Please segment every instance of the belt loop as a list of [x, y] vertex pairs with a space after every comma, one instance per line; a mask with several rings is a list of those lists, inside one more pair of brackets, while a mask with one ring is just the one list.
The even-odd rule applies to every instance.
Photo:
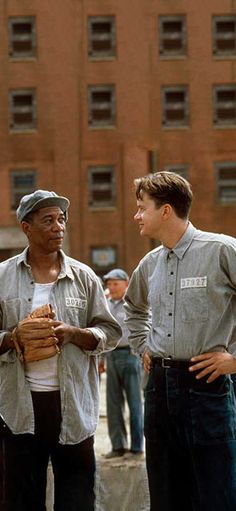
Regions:
[[170, 363], [168, 366], [168, 361], [171, 361], [171, 357], [166, 357], [168, 358], [163, 358], [161, 362], [162, 369], [163, 368], [169, 368], [171, 367]]

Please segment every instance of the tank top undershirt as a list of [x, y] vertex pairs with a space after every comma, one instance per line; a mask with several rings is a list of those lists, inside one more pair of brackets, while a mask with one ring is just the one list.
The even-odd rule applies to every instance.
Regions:
[[[59, 389], [58, 370], [58, 353], [52, 357], [47, 359], [29, 363], [25, 364], [25, 372], [26, 378], [32, 391], [51, 391]], [[35, 283], [35, 287], [32, 302], [32, 311], [36, 308], [44, 304], [49, 303], [50, 299], [50, 293], [54, 282], [53, 282], [43, 284]]]

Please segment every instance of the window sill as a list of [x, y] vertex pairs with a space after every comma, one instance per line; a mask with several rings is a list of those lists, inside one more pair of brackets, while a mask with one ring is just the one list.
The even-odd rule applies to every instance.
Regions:
[[220, 130], [235, 130], [236, 126], [236, 120], [234, 124], [224, 124], [218, 125], [214, 124], [213, 127], [213, 129]]
[[34, 134], [38, 133], [38, 130], [35, 128], [29, 128], [23, 129], [25, 128], [20, 129], [16, 128], [10, 128], [9, 130], [10, 134], [15, 135]]
[[186, 131], [191, 129], [189, 125], [183, 125], [185, 126], [179, 125], [169, 125], [169, 126], [167, 125], [163, 126], [162, 124], [162, 127], [163, 131], [180, 130]]
[[186, 60], [188, 59], [188, 55], [184, 54], [166, 54], [159, 54], [160, 60]]
[[115, 206], [91, 206], [90, 204], [89, 209], [89, 211], [93, 213], [94, 212], [108, 212], [106, 211], [112, 212], [117, 210], [117, 207]]
[[88, 61], [96, 62], [101, 61], [113, 61], [117, 60], [117, 56], [115, 55], [111, 56], [101, 55], [89, 55], [88, 57]]
[[117, 126], [115, 125], [109, 125], [103, 124], [105, 125], [98, 125], [94, 126], [90, 125], [89, 124], [88, 129], [92, 131], [97, 130], [113, 130], [113, 131], [117, 129]]
[[37, 62], [37, 56], [29, 56], [31, 57], [23, 56], [18, 56], [20, 57], [14, 56], [9, 56], [9, 60], [11, 63], [32, 62]]
[[221, 60], [219, 61], [226, 60], [236, 60], [236, 54], [232, 54], [231, 56], [231, 54], [219, 55], [215, 54], [211, 56], [214, 58], [212, 59], [217, 60]]

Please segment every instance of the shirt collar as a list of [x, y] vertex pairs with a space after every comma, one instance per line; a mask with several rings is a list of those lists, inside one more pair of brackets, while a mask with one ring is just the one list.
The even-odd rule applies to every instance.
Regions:
[[19, 264], [23, 264], [28, 267], [29, 267], [29, 265], [27, 261], [27, 259], [28, 247], [26, 247], [17, 257], [17, 266], [21, 265]]
[[72, 280], [74, 280], [74, 275], [72, 271], [71, 267], [64, 252], [61, 250], [60, 249], [61, 263], [61, 270], [58, 278], [68, 277]]
[[109, 299], [114, 305], [118, 305], [120, 303], [124, 303], [125, 302], [124, 297], [119, 300], [115, 300], [111, 298]]
[[170, 254], [172, 251], [179, 259], [183, 259], [185, 253], [191, 244], [195, 234], [196, 230], [196, 228], [189, 222], [188, 226], [182, 237], [180, 239], [174, 248], [170, 249], [165, 249], [167, 250], [167, 254]]

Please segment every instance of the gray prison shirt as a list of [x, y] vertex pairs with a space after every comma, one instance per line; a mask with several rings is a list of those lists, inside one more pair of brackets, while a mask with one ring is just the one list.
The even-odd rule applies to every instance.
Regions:
[[[114, 349], [122, 332], [117, 322], [110, 313], [105, 296], [98, 278], [89, 267], [67, 256], [61, 250], [61, 270], [57, 280], [52, 287], [51, 293], [52, 303], [56, 305], [58, 318], [62, 321], [74, 326], [91, 330], [97, 339], [98, 344], [95, 350], [91, 351], [81, 349], [71, 343], [66, 344], [62, 349], [58, 359], [58, 373], [61, 399], [62, 419], [60, 438], [60, 444], [74, 444], [82, 441], [94, 434], [98, 420], [99, 400], [99, 382], [96, 355]], [[24, 365], [17, 358], [16, 352], [13, 348], [0, 356], [0, 415], [14, 434], [34, 432], [34, 420], [32, 400], [29, 385], [25, 377]], [[12, 331], [19, 321], [24, 318], [30, 313], [35, 284], [30, 267], [27, 263], [27, 248], [21, 254], [5, 261], [0, 264], [0, 345], [7, 331]]]
[[236, 304], [236, 239], [227, 235], [204, 232], [196, 229], [190, 222], [184, 234], [175, 247], [171, 250], [161, 246], [148, 253], [141, 261], [132, 275], [125, 298], [126, 320], [130, 332], [129, 341], [135, 353], [142, 354], [146, 347], [156, 356], [178, 359], [190, 359], [192, 356], [211, 351], [229, 351], [236, 357]]

